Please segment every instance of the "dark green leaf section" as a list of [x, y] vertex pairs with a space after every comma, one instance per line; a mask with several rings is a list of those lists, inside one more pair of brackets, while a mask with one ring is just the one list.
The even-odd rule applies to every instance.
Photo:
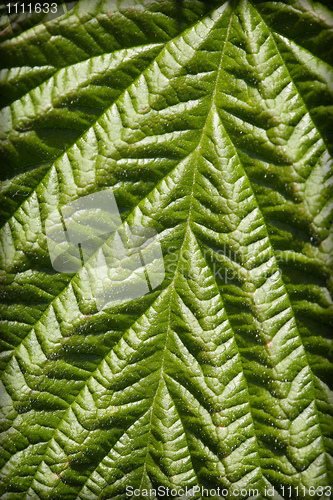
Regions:
[[[2, 194], [5, 203], [9, 197], [12, 205], [16, 208], [27, 194], [24, 185], [20, 189], [21, 182], [12, 177], [15, 171], [34, 187], [35, 170], [42, 164], [59, 157], [84, 133], [123, 92], [150, 62], [160, 49], [159, 44], [131, 50], [121, 50], [105, 56], [99, 56], [58, 71], [53, 77], [12, 104], [3, 109], [1, 119], [1, 149], [3, 160], [2, 174], [8, 178]], [[16, 203], [13, 204], [12, 190], [15, 189]], [[3, 212], [3, 220], [7, 220], [10, 214]], [[4, 210], [12, 208], [6, 204]]]
[[8, 180], [1, 191], [1, 223], [6, 222], [27, 195], [26, 184], [32, 188], [36, 187], [36, 170], [46, 163], [54, 161], [69, 147], [98, 119], [139, 75], [158, 53], [164, 43], [175, 35], [187, 24], [193, 24], [209, 7], [198, 1], [184, 3], [180, 12], [173, 0], [166, 1], [160, 9], [152, 2], [143, 0], [134, 7], [125, 3], [118, 9], [114, 0], [100, 3], [80, 3], [65, 15], [56, 18], [44, 25], [40, 23], [12, 40], [5, 41], [1, 47], [1, 61], [4, 68], [0, 74], [0, 87], [2, 103], [6, 104], [0, 117], [0, 144], [1, 178]]
[[[333, 323], [332, 296], [332, 173], [330, 154], [331, 59], [328, 48], [330, 12], [317, 2], [148, 2], [121, 2], [79, 2], [70, 13], [3, 43], [3, 52], [8, 68], [4, 81], [17, 81], [16, 89], [4, 110], [2, 150], [7, 171], [3, 187], [4, 199], [1, 250], [4, 290], [2, 294], [2, 388], [1, 497], [7, 500], [53, 499], [126, 499], [126, 488], [190, 487], [226, 488], [230, 498], [239, 498], [238, 488], [268, 500], [267, 488], [276, 487], [276, 498], [292, 497], [313, 498], [311, 487], [319, 490], [332, 484], [333, 427], [331, 334]], [[145, 297], [123, 304], [115, 303], [98, 313], [85, 267], [75, 275], [57, 274], [51, 267], [45, 236], [44, 221], [54, 208], [112, 185], [124, 223], [155, 227], [165, 256], [165, 282]], [[62, 47], [55, 67], [49, 69], [55, 48]], [[73, 131], [72, 137], [59, 134], [56, 145], [54, 130]], [[104, 246], [113, 246], [112, 235]]]
[[181, 30], [194, 23], [217, 2], [213, 0], [206, 2], [189, 0], [179, 3], [172, 0], [166, 0], [161, 4], [148, 0], [143, 0], [132, 2], [122, 2], [118, 5], [115, 0], [105, 0], [100, 2], [80, 2], [66, 14], [44, 24], [39, 24], [13, 39], [3, 43], [1, 49], [2, 67], [12, 69], [4, 78], [4, 91], [6, 100], [11, 102], [34, 88], [37, 82], [41, 84], [45, 79], [47, 72], [55, 71], [97, 56], [108, 54], [121, 49], [132, 49], [139, 46], [166, 42], [178, 34]]
[[258, 8], [266, 23], [272, 28], [278, 49], [282, 56], [292, 79], [302, 97], [307, 108], [310, 113], [316, 127], [321, 133], [327, 147], [332, 155], [332, 131], [333, 127], [332, 116], [332, 84], [333, 78], [331, 65], [333, 58], [333, 16], [331, 11], [321, 3], [295, 1], [286, 6], [281, 3], [263, 2]]
[[292, 40], [312, 54], [331, 65], [333, 56], [332, 37], [333, 16], [331, 10], [326, 6], [329, 2], [306, 1], [300, 0], [284, 0], [276, 2], [259, 1], [257, 7], [258, 10], [272, 29], [275, 32]]

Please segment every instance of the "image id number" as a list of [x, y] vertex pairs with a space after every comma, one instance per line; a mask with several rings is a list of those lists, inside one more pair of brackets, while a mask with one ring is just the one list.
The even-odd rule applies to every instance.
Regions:
[[44, 13], [46, 14], [50, 12], [53, 13], [57, 13], [58, 5], [55, 3], [48, 3], [31, 3], [27, 4], [21, 3], [22, 4], [17, 3], [13, 4], [9, 3], [6, 5], [8, 9], [8, 14], [29, 13]]

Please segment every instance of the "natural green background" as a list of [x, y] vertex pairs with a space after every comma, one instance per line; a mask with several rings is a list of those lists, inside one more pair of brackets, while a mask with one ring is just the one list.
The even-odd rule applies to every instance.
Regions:
[[[311, 487], [305, 498], [317, 498], [332, 481], [333, 424], [331, 335], [333, 322], [332, 301], [332, 174], [333, 14], [321, 3], [308, 0], [263, 1], [183, 0], [80, 1], [66, 14], [49, 20], [34, 16], [2, 26], [0, 55], [3, 69], [0, 74], [2, 109], [1, 123], [1, 216], [2, 342], [1, 500], [70, 500], [125, 499], [126, 484], [137, 488], [195, 486], [228, 488], [230, 500], [236, 488], [259, 488], [261, 498], [268, 498], [263, 489], [273, 484], [277, 491], [275, 499], [288, 498], [287, 486], [292, 486], [292, 499]], [[124, 222], [156, 228], [165, 257], [166, 277], [161, 287], [136, 301], [116, 304], [98, 313], [84, 267], [76, 276], [54, 272], [48, 254], [44, 225], [47, 215], [55, 208], [112, 185]]]

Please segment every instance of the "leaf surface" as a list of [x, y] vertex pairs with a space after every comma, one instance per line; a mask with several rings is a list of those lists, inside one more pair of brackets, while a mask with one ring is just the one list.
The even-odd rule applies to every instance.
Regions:
[[[228, 498], [270, 498], [269, 488], [275, 487], [277, 498], [328, 498], [332, 482], [333, 424], [331, 335], [333, 320], [332, 287], [332, 14], [324, 3], [296, 0], [280, 2], [159, 0], [88, 2], [81, 0], [68, 13], [14, 34], [3, 41], [1, 83], [4, 95], [1, 122], [1, 269], [2, 285], [1, 388], [2, 394], [1, 497], [7, 500], [58, 499], [126, 499], [126, 487], [144, 489], [199, 487], [228, 491]], [[124, 224], [154, 228], [164, 253], [165, 281], [143, 297], [121, 303], [116, 301], [99, 312], [85, 266], [76, 274], [62, 274], [51, 268], [44, 223], [54, 210], [111, 186]], [[213, 493], [195, 492], [193, 498], [214, 498]], [[112, 249], [112, 235], [102, 246]]]

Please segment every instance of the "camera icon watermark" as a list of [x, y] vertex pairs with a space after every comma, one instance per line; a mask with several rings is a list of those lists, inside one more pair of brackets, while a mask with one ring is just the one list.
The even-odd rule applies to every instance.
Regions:
[[112, 189], [110, 188], [80, 198], [60, 208], [55, 209], [47, 218], [45, 224], [45, 229], [49, 253], [52, 265], [55, 270], [62, 273], [77, 273], [83, 266], [89, 277], [92, 295], [96, 301], [97, 309], [102, 310], [113, 302], [132, 300], [143, 296], [157, 288], [164, 281], [165, 273], [163, 255], [157, 232], [153, 228], [140, 226], [131, 226], [126, 223], [122, 223], [119, 211]]

